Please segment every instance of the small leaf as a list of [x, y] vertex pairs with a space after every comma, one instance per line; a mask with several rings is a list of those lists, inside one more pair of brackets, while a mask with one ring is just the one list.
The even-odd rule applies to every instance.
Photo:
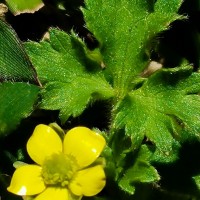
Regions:
[[16, 161], [13, 163], [13, 167], [17, 169], [18, 168], [22, 166], [27, 165], [27, 163], [20, 161]]
[[135, 160], [134, 164], [128, 169], [124, 172], [123, 171], [123, 176], [119, 181], [119, 185], [121, 188], [123, 190], [129, 193], [130, 194], [134, 194], [135, 190], [135, 186], [133, 185], [140, 183], [152, 183], [158, 181], [159, 181], [160, 178], [157, 171], [156, 170], [150, 163], [150, 158], [152, 155], [152, 153], [148, 150], [147, 146], [143, 145], [138, 153], [137, 157]]
[[36, 72], [29, 59], [22, 44], [19, 40], [14, 30], [5, 22], [1, 20], [0, 21], [0, 81], [21, 81], [33, 83], [37, 85], [40, 85], [39, 81], [38, 81]]
[[44, 6], [44, 4], [42, 0], [27, 0], [29, 1], [25, 0], [6, 0], [6, 2], [9, 8], [14, 15], [18, 15], [22, 13], [33, 13], [38, 10]]
[[37, 99], [38, 91], [39, 93], [39, 88], [33, 85], [31, 85], [23, 83], [15, 83], [8, 82], [4, 83], [1, 83], [0, 86], [0, 136], [4, 136], [13, 131], [23, 118], [25, 118], [30, 115], [30, 114], [33, 110], [33, 106]]

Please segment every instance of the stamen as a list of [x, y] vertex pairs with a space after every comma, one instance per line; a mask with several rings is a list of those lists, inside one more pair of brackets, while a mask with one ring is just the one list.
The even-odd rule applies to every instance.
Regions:
[[52, 156], [45, 160], [42, 166], [42, 176], [46, 185], [55, 185], [63, 187], [67, 186], [75, 173], [77, 171], [78, 167], [76, 160], [73, 156], [66, 155], [62, 153], [58, 154], [53, 154]]

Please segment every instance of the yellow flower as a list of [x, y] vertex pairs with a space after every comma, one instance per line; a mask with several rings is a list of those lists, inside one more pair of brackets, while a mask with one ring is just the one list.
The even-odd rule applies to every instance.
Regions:
[[105, 145], [105, 139], [100, 135], [85, 127], [76, 127], [68, 131], [64, 138], [63, 142], [55, 131], [49, 126], [41, 124], [36, 127], [32, 135], [27, 142], [27, 150], [29, 155], [36, 164], [28, 164], [17, 168], [13, 175], [10, 186], [6, 189], [12, 193], [23, 196], [30, 196], [35, 195], [34, 200], [75, 200], [80, 199], [84, 196], [93, 196], [99, 193], [105, 185], [105, 175], [102, 164], [95, 162], [100, 155]]

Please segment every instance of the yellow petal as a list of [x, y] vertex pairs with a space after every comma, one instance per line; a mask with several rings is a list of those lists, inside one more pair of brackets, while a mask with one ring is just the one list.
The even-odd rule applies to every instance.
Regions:
[[38, 195], [34, 200], [70, 200], [69, 192], [66, 188], [52, 187], [48, 187], [45, 191]]
[[64, 153], [67, 154], [74, 156], [77, 161], [80, 168], [82, 168], [88, 166], [92, 163], [97, 159], [101, 153], [106, 143], [104, 137], [97, 133], [85, 127], [75, 127], [67, 132], [64, 139]]
[[82, 170], [78, 171], [76, 175], [70, 183], [69, 185], [69, 189], [73, 192], [72, 193], [78, 196], [84, 195], [85, 196], [93, 196], [99, 193], [104, 187], [106, 183], [105, 176], [105, 174], [102, 166], [101, 165], [97, 165], [97, 166], [92, 167]]
[[28, 153], [30, 156], [37, 164], [42, 165], [42, 164], [46, 157], [47, 157], [55, 153], [63, 152], [62, 151], [62, 142], [60, 138], [56, 132], [50, 127], [46, 125], [41, 124], [37, 126], [36, 127], [32, 135], [29, 139], [27, 143], [27, 149]]
[[41, 193], [45, 189], [45, 185], [41, 176], [41, 167], [36, 165], [25, 165], [16, 169], [12, 177], [10, 186], [6, 189], [10, 192], [19, 195], [23, 196], [24, 195], [33, 195]]

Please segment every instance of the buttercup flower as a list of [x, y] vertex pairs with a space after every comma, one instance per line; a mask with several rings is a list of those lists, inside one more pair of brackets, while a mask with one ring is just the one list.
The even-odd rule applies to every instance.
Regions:
[[34, 200], [77, 200], [82, 198], [82, 196], [93, 196], [99, 193], [105, 185], [105, 175], [102, 164], [96, 161], [100, 155], [105, 145], [105, 139], [100, 135], [85, 127], [77, 127], [68, 131], [64, 138], [63, 142], [55, 131], [49, 126], [41, 124], [37, 126], [27, 143], [27, 150], [29, 155], [36, 164], [29, 164], [18, 167], [14, 173], [10, 185], [7, 190], [12, 193], [23, 196], [35, 196]]

